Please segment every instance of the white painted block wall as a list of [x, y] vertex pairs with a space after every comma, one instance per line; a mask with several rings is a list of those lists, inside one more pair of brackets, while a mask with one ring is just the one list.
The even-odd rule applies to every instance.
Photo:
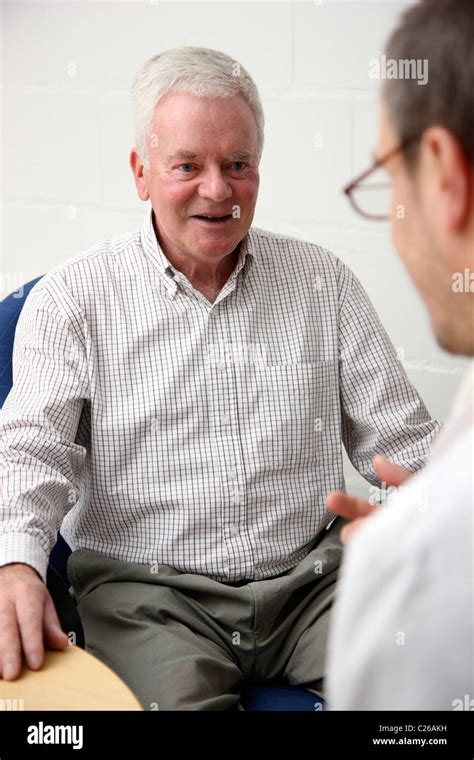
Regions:
[[[431, 335], [426, 312], [391, 246], [387, 225], [358, 219], [341, 192], [341, 187], [370, 162], [376, 139], [377, 82], [369, 77], [369, 61], [380, 56], [386, 38], [407, 1], [340, 2], [333, 0], [210, 2], [163, 2], [159, 1], [109, 2], [15, 2], [2, 4], [2, 113], [1, 296], [105, 237], [140, 227], [146, 207], [137, 197], [127, 159], [133, 140], [130, 84], [142, 61], [162, 50], [184, 44], [208, 46], [223, 50], [247, 67], [260, 89], [266, 115], [266, 144], [261, 166], [261, 188], [254, 224], [314, 241], [332, 250], [354, 269], [369, 293], [396, 347], [403, 350], [405, 368], [434, 416], [444, 421], [466, 362], [440, 351]], [[347, 462], [347, 487], [363, 496], [369, 488]]]

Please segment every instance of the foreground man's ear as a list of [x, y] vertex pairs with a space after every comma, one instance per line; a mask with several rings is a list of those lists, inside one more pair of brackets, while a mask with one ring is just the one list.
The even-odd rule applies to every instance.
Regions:
[[427, 129], [422, 137], [421, 152], [424, 159], [428, 164], [429, 171], [442, 201], [441, 208], [447, 230], [452, 233], [460, 232], [470, 222], [471, 210], [473, 199], [473, 180], [472, 169], [456, 137], [448, 130], [439, 126], [434, 126]]

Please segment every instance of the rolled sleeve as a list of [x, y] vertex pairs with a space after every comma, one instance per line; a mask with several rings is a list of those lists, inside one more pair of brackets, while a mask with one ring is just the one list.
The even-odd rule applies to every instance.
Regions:
[[339, 314], [339, 359], [343, 441], [350, 460], [364, 478], [378, 486], [380, 482], [372, 466], [372, 457], [379, 452], [395, 463], [415, 472], [423, 466], [434, 439], [440, 430], [440, 423], [431, 418], [420, 396], [409, 380], [392, 344], [367, 294], [353, 273], [344, 267], [344, 282], [342, 303]]

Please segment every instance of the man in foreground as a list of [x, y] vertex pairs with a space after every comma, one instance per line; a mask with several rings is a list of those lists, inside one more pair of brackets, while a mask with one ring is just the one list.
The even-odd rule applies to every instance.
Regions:
[[[405, 485], [383, 510], [341, 493], [331, 494], [326, 501], [331, 510], [354, 522], [343, 529], [342, 538], [349, 541], [333, 613], [329, 651], [329, 702], [334, 709], [363, 710], [472, 710], [474, 691], [474, 604], [473, 545], [474, 464], [474, 376], [471, 364], [448, 422], [433, 447], [427, 468], [413, 476], [379, 458], [373, 463], [388, 485]], [[387, 59], [428, 59], [430, 80], [424, 88], [409, 80], [387, 80], [382, 95], [377, 163], [384, 166], [393, 184], [391, 219], [393, 242], [427, 305], [436, 338], [442, 347], [454, 354], [474, 357], [474, 47], [474, 17], [472, 3], [467, 0], [425, 0], [408, 11], [388, 42]], [[402, 205], [406, 211], [403, 220], [394, 211]]]

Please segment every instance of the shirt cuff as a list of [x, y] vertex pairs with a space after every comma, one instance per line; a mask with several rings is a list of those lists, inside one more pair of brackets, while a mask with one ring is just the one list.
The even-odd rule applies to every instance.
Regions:
[[49, 558], [47, 554], [35, 538], [28, 534], [10, 532], [0, 536], [0, 567], [10, 563], [24, 563], [30, 566], [37, 571], [45, 584]]

